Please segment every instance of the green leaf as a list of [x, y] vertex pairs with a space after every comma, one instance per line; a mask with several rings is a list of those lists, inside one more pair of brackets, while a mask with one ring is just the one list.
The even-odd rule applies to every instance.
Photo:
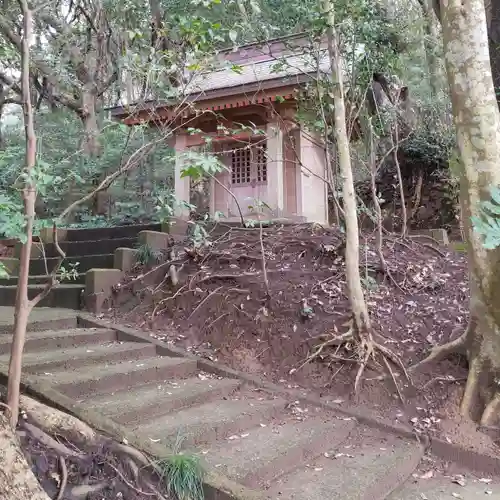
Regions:
[[9, 274], [5, 266], [1, 261], [0, 264], [0, 278], [5, 279], [9, 278]]
[[234, 72], [238, 74], [242, 74], [243, 72], [243, 67], [241, 65], [233, 64], [230, 69]]

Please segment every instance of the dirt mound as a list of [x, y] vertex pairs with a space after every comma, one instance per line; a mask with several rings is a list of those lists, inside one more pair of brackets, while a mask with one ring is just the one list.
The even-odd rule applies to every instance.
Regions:
[[[209, 245], [197, 250], [191, 247], [174, 249], [177, 259], [151, 269], [140, 269], [117, 288], [113, 303], [105, 316], [122, 324], [139, 327], [155, 338], [171, 343], [212, 360], [289, 387], [308, 389], [332, 402], [348, 402], [360, 409], [365, 408], [395, 423], [403, 422], [413, 426], [417, 432], [436, 433], [447, 439], [483, 450], [495, 448], [492, 440], [479, 433], [471, 438], [470, 427], [460, 422], [456, 410], [467, 369], [466, 360], [458, 357], [428, 367], [425, 373], [414, 376], [411, 385], [398, 378], [405, 402], [401, 404], [398, 393], [391, 380], [372, 367], [365, 372], [360, 394], [353, 399], [352, 390], [357, 364], [338, 361], [327, 351], [310, 363], [303, 363], [325, 336], [344, 331], [351, 315], [346, 288], [344, 256], [344, 237], [342, 232], [313, 225], [264, 227], [261, 241], [259, 229], [232, 228]], [[383, 251], [391, 277], [383, 273], [375, 248], [373, 234], [364, 234], [361, 238], [360, 258], [361, 274], [377, 342], [394, 351], [408, 367], [424, 357], [432, 347], [459, 335], [467, 323], [469, 293], [466, 257], [426, 237], [402, 239], [394, 235], [385, 235]], [[168, 270], [173, 263], [178, 270], [179, 283], [173, 287]], [[342, 357], [354, 357], [355, 353], [342, 352]]]
[[[229, 361], [242, 357], [248, 361], [250, 352], [254, 353], [250, 371], [255, 371], [257, 365], [281, 378], [305, 358], [316, 338], [336, 328], [341, 329], [350, 316], [345, 280], [343, 234], [337, 230], [308, 225], [295, 225], [264, 228], [262, 241], [264, 252], [263, 260], [258, 229], [232, 229], [203, 249], [182, 254], [177, 261], [180, 283], [173, 288], [166, 272], [170, 263], [164, 264], [147, 276], [144, 270], [122, 283], [113, 303], [121, 319], [148, 328], [170, 332], [188, 348], [199, 350], [209, 348]], [[448, 340], [455, 328], [466, 324], [468, 285], [466, 279], [466, 263], [464, 257], [436, 246], [431, 239], [427, 244], [387, 235], [384, 245], [384, 254], [393, 280], [383, 274], [374, 246], [374, 238], [368, 234], [361, 239], [361, 271], [375, 330], [390, 343], [416, 358], [434, 343]], [[269, 298], [262, 268], [264, 259], [269, 289]]]

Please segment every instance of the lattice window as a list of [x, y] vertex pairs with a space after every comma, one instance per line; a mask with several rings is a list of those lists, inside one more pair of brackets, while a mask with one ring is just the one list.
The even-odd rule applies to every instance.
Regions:
[[239, 149], [232, 152], [231, 165], [231, 178], [232, 184], [242, 185], [243, 184], [249, 184], [251, 181], [251, 150], [245, 148], [243, 149]]
[[265, 145], [260, 145], [255, 148], [254, 152], [255, 152], [254, 156], [256, 165], [257, 173], [257, 182], [267, 182], [267, 162], [266, 149]]
[[267, 183], [267, 164], [266, 145], [264, 144], [253, 145], [249, 148], [243, 148], [234, 150], [231, 155], [231, 180], [233, 185], [241, 185], [259, 183]]

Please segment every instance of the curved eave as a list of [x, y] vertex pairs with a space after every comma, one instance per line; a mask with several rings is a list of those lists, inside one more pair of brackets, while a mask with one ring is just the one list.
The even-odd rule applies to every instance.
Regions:
[[310, 75], [299, 75], [294, 77], [271, 80], [233, 87], [216, 89], [186, 96], [182, 105], [150, 101], [140, 105], [122, 106], [109, 109], [113, 118], [128, 125], [132, 125], [150, 122], [162, 122], [185, 118], [191, 116], [200, 111], [219, 111], [273, 102], [294, 101], [298, 88], [310, 80]]

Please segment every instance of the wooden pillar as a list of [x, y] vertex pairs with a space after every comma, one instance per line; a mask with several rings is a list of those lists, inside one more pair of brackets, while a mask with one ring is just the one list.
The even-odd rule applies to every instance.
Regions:
[[309, 222], [317, 222], [321, 224], [328, 224], [328, 192], [326, 180], [328, 174], [326, 169], [324, 147], [320, 138], [302, 129], [301, 128], [299, 142], [301, 165], [300, 173], [301, 177], [300, 183], [301, 189], [301, 215]]
[[267, 195], [268, 205], [272, 208], [274, 217], [278, 217], [282, 216], [284, 209], [284, 194], [283, 141], [283, 132], [279, 124], [275, 121], [268, 123], [266, 128], [267, 138]]

